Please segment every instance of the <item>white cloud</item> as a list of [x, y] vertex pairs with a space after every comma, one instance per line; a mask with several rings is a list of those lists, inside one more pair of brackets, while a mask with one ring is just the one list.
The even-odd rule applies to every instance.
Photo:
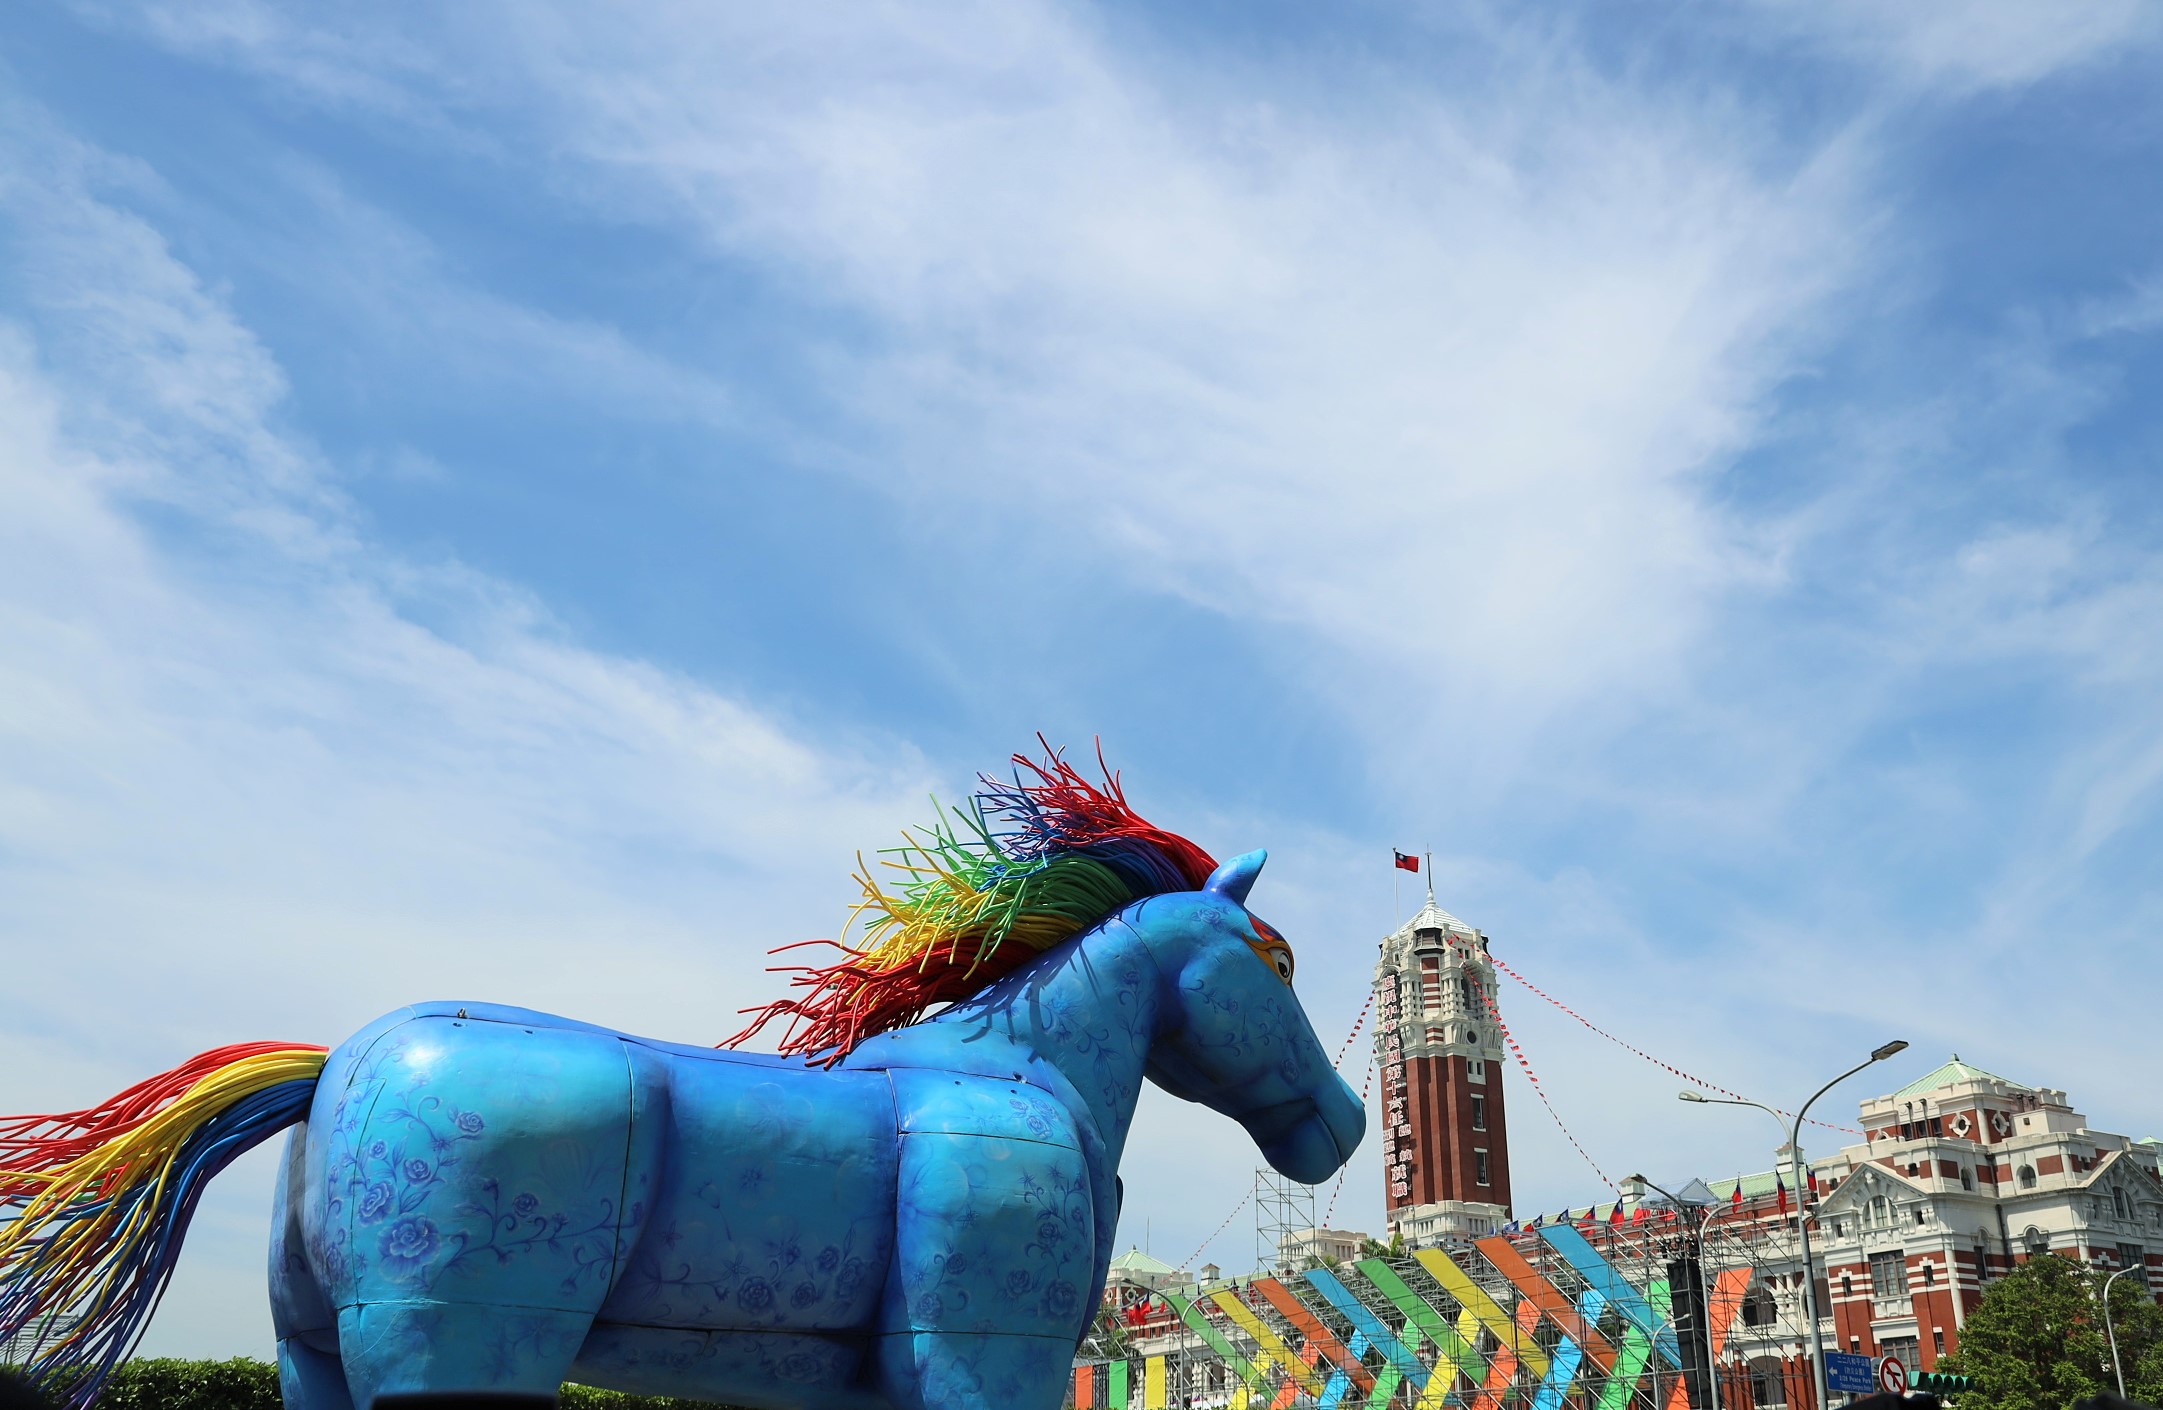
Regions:
[[[1278, 659], [1364, 726], [1386, 806], [1436, 829], [1528, 792], [1642, 835], [1702, 892], [1661, 899], [1656, 882], [1448, 858], [1452, 907], [1504, 937], [1537, 937], [1546, 969], [1625, 1014], [1614, 1027], [1714, 1079], [1778, 1100], [1791, 1072], [1883, 1037], [1855, 969], [1954, 994], [1934, 1035], [1962, 1048], [1975, 1014], [2019, 1026], [2024, 990], [1962, 946], [2034, 934], [2153, 797], [2153, 726], [2105, 729], [2062, 756], [2030, 871], [1959, 891], [1924, 925], [1899, 917], [1900, 887], [1822, 856], [1857, 833], [1948, 830], [1991, 804], [1971, 768], [1925, 756], [1858, 785], [1860, 745], [1935, 698], [1932, 678], [1985, 661], [2027, 678], [2041, 661], [2132, 700], [2153, 676], [2117, 643], [2152, 633], [2152, 562], [2111, 560], [2079, 517], [1913, 536], [1906, 486], [1965, 477], [1971, 462], [2016, 483], [2050, 471], [2051, 441], [2095, 394], [2044, 358], [2030, 383], [1950, 375], [1939, 405], [1855, 414], [1825, 455], [1855, 454], [1829, 493], [1781, 517], [1725, 507], [1722, 471], [1766, 434], [1767, 403], [1862, 306], [1908, 296], [1871, 281], [1899, 209], [1871, 185], [1887, 130], [1867, 113], [1812, 148], [1778, 137], [1743, 93], [1643, 86], [1589, 69], [1558, 41], [1501, 31], [1476, 36], [1444, 87], [1347, 48], [1316, 54], [1302, 83], [1154, 50], [1064, 7], [649, 8], [599, 19], [573, 7], [374, 11], [327, 23], [258, 4], [146, 7], [151, 33], [184, 51], [265, 73], [301, 98], [460, 144], [608, 217], [660, 229], [832, 311], [863, 335], [821, 349], [863, 454], [836, 462], [910, 505], [993, 498], [1001, 524], [1059, 536], [1077, 575], [1136, 577], [1273, 637]], [[290, 617], [254, 606], [228, 653], [277, 685], [274, 730], [257, 709], [165, 797], [223, 799], [230, 759], [262, 757], [309, 781], [312, 719], [355, 739], [375, 814], [329, 836], [323, 851], [383, 845], [411, 817], [436, 817], [453, 869], [394, 855], [388, 874], [419, 876], [415, 925], [445, 927], [475, 905], [463, 876], [518, 896], [525, 873], [471, 840], [506, 835], [550, 858], [528, 921], [570, 950], [617, 914], [611, 883], [577, 865], [658, 809], [668, 832], [764, 855], [684, 795], [678, 741], [746, 735], [817, 796], [849, 793], [773, 729], [680, 681], [566, 647], [507, 590], [328, 551]], [[1774, 26], [1897, 77], [1892, 97], [2019, 84], [2100, 59], [2146, 32], [2132, 7], [1903, 9], [1830, 5]], [[1512, 991], [1530, 1047], [1594, 1150], [1638, 1153], [1653, 1174], [1763, 1145], [1717, 1127], [1646, 1122], [1674, 1086]], [[1133, 1208], [1180, 1210], [1198, 1239], [1239, 1195], [1252, 1154], [1162, 1104], [1146, 1110]], [[252, 407], [230, 434], [260, 435], [272, 464], [297, 452], [259, 424], [276, 401], [275, 369], [244, 348], [185, 405]], [[1841, 609], [1739, 653], [1733, 608], [1806, 581]], [[1517, 1086], [1519, 1169], [1546, 1171], [1550, 1207], [1587, 1194], [1586, 1174]], [[1386, 925], [1329, 928], [1355, 884], [1310, 878], [1285, 909], [1358, 958]], [[496, 300], [455, 303], [480, 347], [514, 348], [536, 317]], [[1347, 1014], [1359, 973], [1316, 979], [1316, 1015]], [[301, 907], [323, 884], [261, 828]], [[127, 660], [84, 668], [130, 682], [162, 644], [129, 637]], [[1311, 838], [1302, 849], [1342, 877], [1367, 856]], [[2147, 327], [2139, 299], [2091, 320], [2093, 332]], [[427, 632], [401, 611], [409, 593], [458, 626]], [[372, 279], [441, 271], [393, 249]], [[1726, 868], [1754, 878], [1748, 903], [1700, 877]], [[711, 782], [720, 797], [761, 786], [748, 766]], [[2038, 429], [1990, 413], [2010, 386]], [[344, 523], [319, 503], [297, 526]], [[653, 924], [685, 937], [679, 904]], [[1852, 562], [1808, 561], [1833, 540]], [[623, 386], [650, 367], [625, 350]], [[897, 815], [865, 804], [875, 836]]]
[[[738, 1006], [772, 995], [766, 949], [835, 929], [851, 896], [845, 870], [856, 849], [886, 839], [933, 782], [911, 749], [887, 737], [809, 741], [809, 723], [776, 718], [661, 668], [575, 646], [520, 591], [450, 565], [385, 556], [330, 486], [314, 451], [278, 424], [282, 379], [268, 354], [147, 225], [92, 189], [103, 159], [46, 127], [42, 163], [14, 166], [0, 213], [36, 280], [49, 340], [9, 327], [0, 343], [0, 734], [0, 926], [10, 953], [0, 1110], [47, 1110], [100, 1096], [199, 1049], [256, 1036], [335, 1042], [376, 1014], [420, 997], [486, 996], [701, 1042], [734, 1032]], [[234, 1269], [260, 1269], [265, 1156], [218, 1184], [151, 1349], [267, 1350], [267, 1320], [235, 1316]]]
[[256, 68], [327, 103], [352, 100], [313, 57], [334, 49], [399, 92], [378, 111], [492, 133], [557, 188], [613, 215], [675, 227], [722, 259], [748, 259], [807, 298], [875, 319], [872, 348], [832, 346], [830, 382], [874, 439], [879, 480], [929, 504], [964, 495], [1069, 526], [1082, 572], [1141, 577], [1328, 662], [1343, 704], [1377, 734], [1402, 738], [1411, 701], [1428, 737], [1480, 738], [1488, 790], [1527, 762], [1544, 730], [1597, 736], [1669, 693], [1722, 596], [1776, 576], [1778, 545], [1713, 506], [1705, 484], [1757, 431], [1762, 403], [1810, 341], [1821, 300], [1851, 278], [1874, 214], [1855, 186], [1863, 154], [1837, 139], [1814, 152], [1784, 151], [1738, 115], [1735, 99], [1652, 93], [1596, 73], [1556, 42], [1509, 32], [1483, 35], [1490, 71], [1441, 95], [1375, 55], [1337, 54], [1307, 98], [1107, 35], [1066, 9], [1044, 5], [968, 11], [649, 8], [627, 18], [520, 5], [513, 22], [384, 17], [406, 45], [394, 61], [373, 30], [313, 31], [249, 6], [247, 22], [188, 7], [147, 10], [166, 42]]
[[2016, 0], [1959, 0], [1927, 5], [1876, 4], [1868, 0], [1765, 0], [1759, 10], [1789, 32], [1857, 64], [1884, 68], [1905, 84], [1958, 96], [1985, 89], [2019, 87], [2136, 51], [2154, 42], [2161, 23], [2154, 7], [2139, 0], [2075, 0], [2041, 7]]

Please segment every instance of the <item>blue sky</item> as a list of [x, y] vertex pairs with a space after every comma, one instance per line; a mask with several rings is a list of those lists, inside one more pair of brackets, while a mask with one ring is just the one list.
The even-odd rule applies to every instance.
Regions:
[[[2139, 3], [1645, 6], [777, 6], [378, 5], [343, 17], [243, 0], [109, 1], [0, 12], [0, 808], [0, 1110], [76, 1106], [209, 1045], [264, 1036], [331, 1042], [406, 999], [469, 996], [525, 1003], [680, 1039], [720, 1038], [770, 988], [763, 952], [837, 924], [852, 862], [1038, 732], [1107, 749], [1148, 811], [1219, 852], [1273, 850], [1254, 902], [1297, 942], [1306, 1004], [1332, 1047], [1357, 1013], [1376, 939], [1405, 911], [1388, 850], [1434, 850], [1439, 896], [1529, 976], [1642, 1048], [1758, 1098], [1787, 1103], [1889, 1035], [1915, 1042], [1886, 1091], [1948, 1053], [2064, 1088], [2107, 1130], [2163, 1129], [2149, 1077], [2163, 746], [2163, 184], [2157, 12]], [[1764, 1169], [1771, 1132], [1676, 1105], [1673, 1082], [1511, 988], [1503, 1002], [1562, 1116], [1609, 1173]], [[267, 1154], [235, 1168], [207, 1204], [151, 1350], [262, 1353]], [[1240, 1133], [1158, 1095], [1144, 1104], [1122, 1236], [1178, 1262], [1238, 1203], [1256, 1159]], [[1515, 1185], [1528, 1211], [1590, 1201], [1602, 1188], [1514, 1077]], [[1355, 1160], [1335, 1222], [1380, 1224], [1373, 1150]], [[1252, 1248], [1243, 1217], [1208, 1255], [1239, 1266]]]

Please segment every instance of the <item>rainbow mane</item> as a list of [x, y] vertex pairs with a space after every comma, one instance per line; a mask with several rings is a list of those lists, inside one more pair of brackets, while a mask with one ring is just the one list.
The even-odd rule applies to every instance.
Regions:
[[904, 845], [880, 854], [899, 878], [890, 890], [858, 859], [863, 898], [852, 909], [849, 926], [862, 922], [862, 941], [811, 941], [840, 950], [842, 958], [825, 967], [787, 967], [798, 995], [743, 1011], [757, 1016], [723, 1046], [736, 1047], [779, 1017], [789, 1021], [780, 1052], [836, 1063], [863, 1039], [917, 1022], [935, 1007], [970, 997], [1035, 957], [1142, 897], [1201, 888], [1217, 864], [1200, 846], [1148, 823], [1127, 802], [1119, 781], [1098, 752], [1099, 783], [1076, 770], [1041, 738], [1043, 762], [1016, 753], [1011, 783], [985, 777], [967, 806], [918, 834], [904, 831]]
[[29, 1333], [27, 1368], [35, 1380], [70, 1406], [87, 1405], [111, 1370], [129, 1353], [170, 1277], [184, 1232], [205, 1184], [242, 1152], [305, 1115], [328, 1050], [318, 1046], [254, 1042], [216, 1049], [82, 1111], [0, 1119], [0, 1339]]

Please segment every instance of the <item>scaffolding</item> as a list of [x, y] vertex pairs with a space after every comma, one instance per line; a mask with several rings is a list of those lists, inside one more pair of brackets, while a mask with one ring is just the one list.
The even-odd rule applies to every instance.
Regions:
[[1810, 1409], [1800, 1292], [1792, 1227], [1662, 1216], [1555, 1225], [1319, 1268], [1155, 1290], [1131, 1297], [1081, 1349], [1066, 1402], [1078, 1410], [1686, 1410]]
[[1315, 1187], [1292, 1180], [1265, 1166], [1256, 1169], [1253, 1196], [1256, 1242], [1255, 1267], [1274, 1271], [1281, 1274], [1298, 1271], [1288, 1266], [1288, 1251], [1297, 1236], [1316, 1229]]

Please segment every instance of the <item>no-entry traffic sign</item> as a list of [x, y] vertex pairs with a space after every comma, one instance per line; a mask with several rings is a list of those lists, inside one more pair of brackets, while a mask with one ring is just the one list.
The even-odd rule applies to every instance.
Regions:
[[1880, 1359], [1877, 1370], [1877, 1381], [1879, 1389], [1889, 1394], [1902, 1395], [1907, 1392], [1909, 1377], [1905, 1362], [1896, 1356], [1887, 1356]]

